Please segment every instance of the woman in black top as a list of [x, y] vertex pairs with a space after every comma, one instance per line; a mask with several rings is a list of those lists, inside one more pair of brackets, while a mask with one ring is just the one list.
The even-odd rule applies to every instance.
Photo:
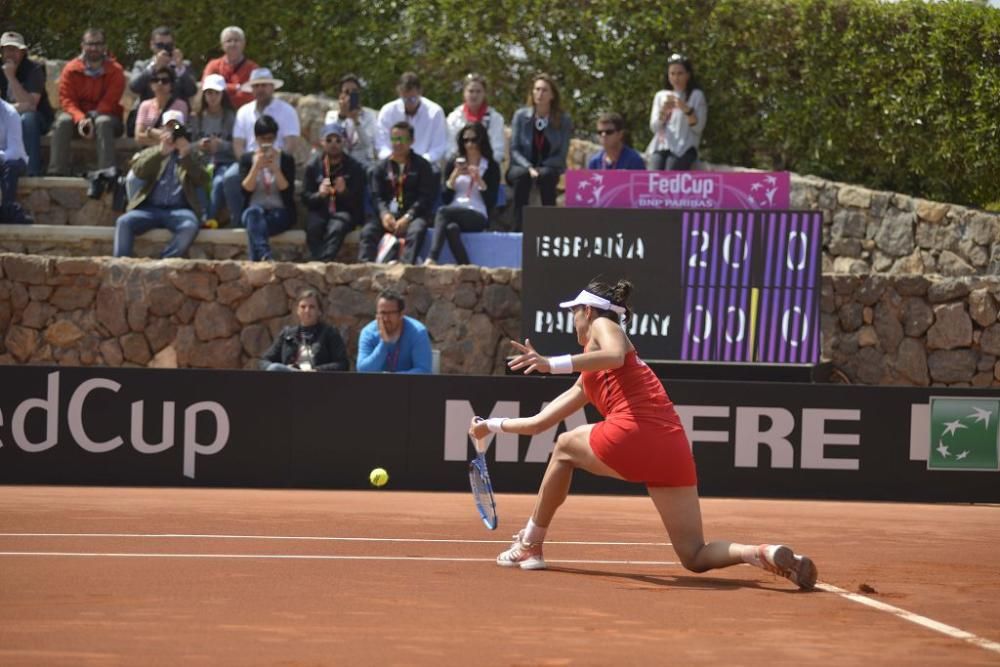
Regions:
[[298, 296], [296, 313], [300, 324], [284, 327], [259, 363], [262, 370], [277, 371], [344, 371], [349, 370], [346, 347], [337, 329], [321, 321], [321, 309], [319, 293], [315, 290], [307, 288], [301, 291]]

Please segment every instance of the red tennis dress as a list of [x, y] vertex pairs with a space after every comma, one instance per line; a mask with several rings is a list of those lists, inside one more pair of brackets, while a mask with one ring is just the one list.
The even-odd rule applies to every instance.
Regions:
[[581, 372], [582, 385], [587, 396], [605, 418], [591, 430], [590, 445], [596, 457], [630, 482], [645, 482], [649, 486], [692, 486], [698, 482], [690, 445], [675, 409], [660, 381], [646, 364], [638, 358], [636, 351], [632, 350], [626, 356], [623, 366], [610, 370]]

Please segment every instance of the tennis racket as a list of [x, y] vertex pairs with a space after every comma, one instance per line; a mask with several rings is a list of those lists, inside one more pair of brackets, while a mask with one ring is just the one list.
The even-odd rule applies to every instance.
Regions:
[[478, 512], [488, 530], [496, 530], [498, 523], [494, 495], [484, 455], [486, 445], [483, 440], [475, 439], [476, 457], [469, 462], [469, 477], [471, 490]]

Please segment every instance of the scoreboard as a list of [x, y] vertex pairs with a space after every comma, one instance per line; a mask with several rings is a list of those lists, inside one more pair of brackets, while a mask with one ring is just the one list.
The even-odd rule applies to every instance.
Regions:
[[818, 363], [820, 352], [819, 300], [822, 236], [822, 213], [811, 211], [584, 209], [533, 208], [526, 208], [523, 245], [522, 332], [544, 354], [572, 352], [577, 346], [570, 312], [558, 309], [558, 302], [571, 298], [595, 276], [612, 283], [625, 277], [635, 286], [631, 302], [635, 313], [625, 329], [645, 359], [717, 362]]

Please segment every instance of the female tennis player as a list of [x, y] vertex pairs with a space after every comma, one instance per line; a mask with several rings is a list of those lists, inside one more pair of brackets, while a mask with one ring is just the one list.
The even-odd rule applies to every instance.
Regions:
[[656, 375], [638, 356], [621, 325], [632, 315], [627, 301], [633, 286], [623, 279], [613, 286], [594, 280], [572, 300], [559, 305], [572, 310], [577, 337], [584, 350], [582, 354], [546, 357], [538, 353], [526, 339], [523, 345], [512, 342], [520, 354], [508, 362], [513, 371], [563, 373], [581, 372], [577, 382], [533, 417], [474, 421], [469, 432], [476, 439], [499, 431], [531, 436], [554, 426], [590, 402], [604, 415], [604, 422], [580, 426], [559, 436], [542, 481], [534, 510], [525, 528], [515, 535], [513, 545], [497, 557], [498, 565], [532, 570], [545, 568], [542, 547], [546, 532], [559, 506], [567, 497], [574, 469], [579, 468], [597, 474], [645, 484], [683, 566], [696, 573], [746, 562], [786, 578], [805, 590], [814, 587], [818, 572], [812, 561], [781, 544], [746, 545], [723, 541], [705, 543], [691, 447], [673, 405]]

